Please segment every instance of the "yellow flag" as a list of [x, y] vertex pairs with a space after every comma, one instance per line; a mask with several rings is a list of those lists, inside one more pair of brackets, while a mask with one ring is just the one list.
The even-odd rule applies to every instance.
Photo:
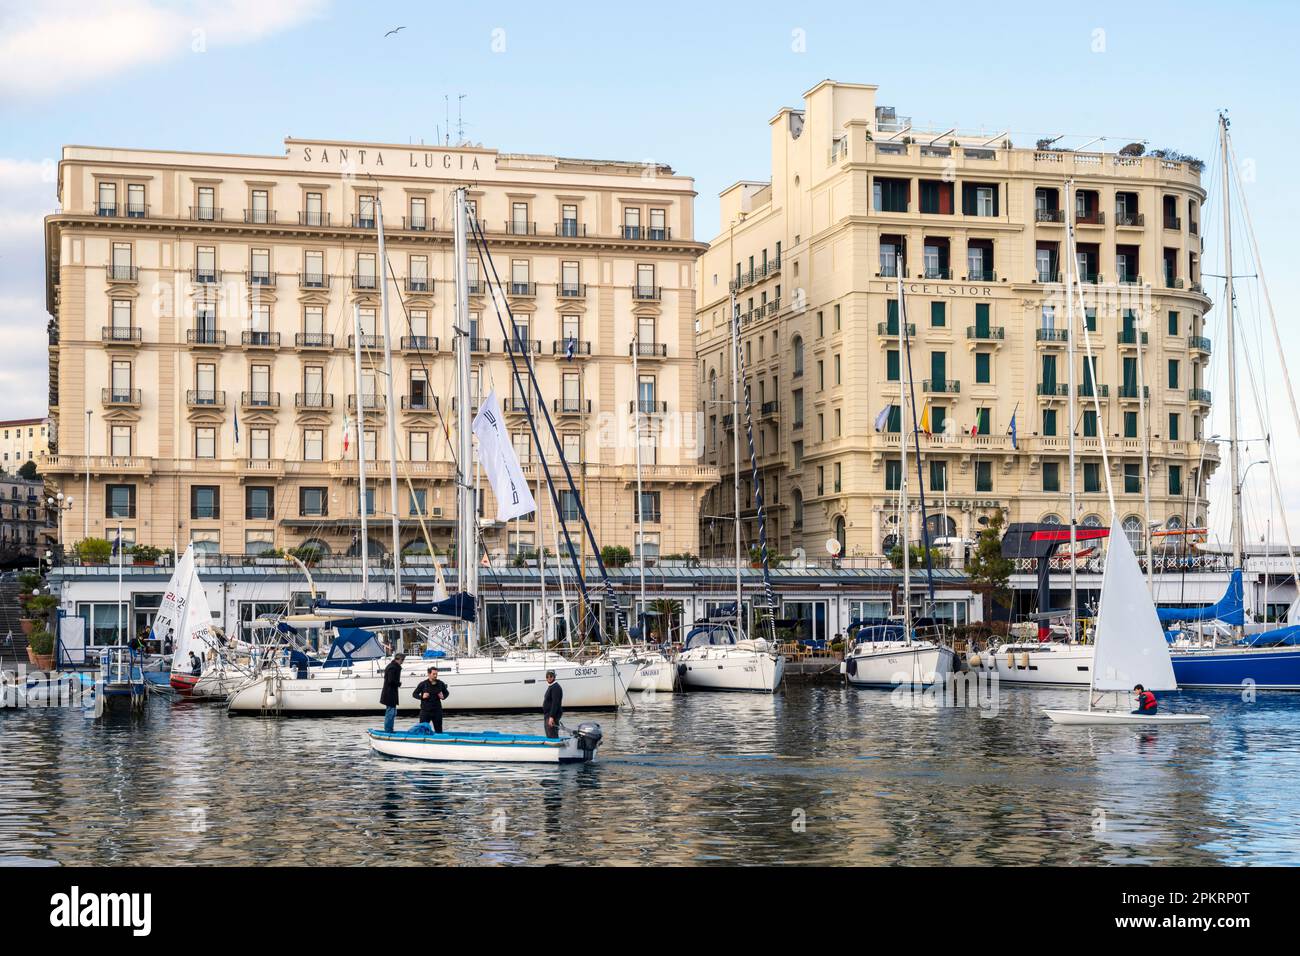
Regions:
[[931, 434], [930, 419], [930, 411], [928, 400], [924, 406], [920, 421], [920, 429], [928, 435]]

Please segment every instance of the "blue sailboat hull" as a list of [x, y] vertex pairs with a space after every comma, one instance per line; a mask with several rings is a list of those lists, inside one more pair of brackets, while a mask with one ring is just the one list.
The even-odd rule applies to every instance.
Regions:
[[1180, 688], [1240, 689], [1251, 684], [1259, 689], [1284, 690], [1300, 690], [1300, 647], [1254, 648], [1222, 648], [1200, 651], [1174, 651], [1171, 656], [1175, 677]]

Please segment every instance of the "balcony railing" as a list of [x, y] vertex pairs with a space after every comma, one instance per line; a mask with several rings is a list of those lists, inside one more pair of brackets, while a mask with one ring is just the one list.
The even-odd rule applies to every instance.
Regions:
[[[366, 394], [361, 396], [362, 400], [362, 407], [367, 410], [382, 410], [386, 409], [386, 396], [382, 394]], [[348, 408], [354, 410], [358, 407], [356, 394], [348, 394]]]
[[960, 382], [956, 380], [942, 379], [925, 379], [923, 382], [923, 391], [927, 393], [940, 394], [958, 394], [960, 391]]
[[1005, 331], [1004, 327], [992, 327], [981, 328], [974, 326], [968, 326], [966, 332], [967, 338], [972, 340], [981, 341], [999, 341], [1005, 339]]
[[295, 347], [302, 348], [333, 348], [334, 334], [324, 333], [311, 333], [301, 332], [295, 334]]
[[125, 406], [138, 406], [141, 402], [141, 389], [111, 387], [102, 389], [102, 400], [104, 405]]
[[661, 297], [661, 287], [655, 286], [645, 286], [637, 284], [632, 287], [633, 299], [641, 301], [658, 301]]
[[481, 279], [475, 278], [467, 279], [467, 292], [471, 295], [483, 295], [485, 292], [485, 282]]
[[524, 221], [508, 220], [505, 224], [504, 232], [509, 235], [514, 235], [531, 236], [537, 234], [536, 222]]
[[1212, 343], [1210, 338], [1202, 336], [1194, 336], [1188, 336], [1188, 344], [1189, 348], [1209, 353], [1212, 351]]
[[187, 343], [192, 345], [221, 346], [226, 345], [226, 334], [224, 330], [220, 330], [208, 328], [195, 328], [187, 330]]
[[400, 347], [402, 351], [437, 352], [439, 347], [439, 338], [429, 336], [403, 336], [400, 340]]
[[556, 288], [558, 297], [570, 299], [583, 298], [586, 296], [586, 285], [581, 283], [559, 283]]
[[1122, 285], [1143, 285], [1142, 277], [1139, 275], [1121, 274], [1117, 280], [1117, 284]]
[[1115, 224], [1118, 227], [1144, 227], [1144, 214], [1140, 213], [1124, 214], [1117, 212]]
[[241, 395], [241, 407], [267, 407], [278, 408], [280, 404], [280, 393], [265, 391], [243, 391]]
[[629, 355], [635, 354], [637, 357], [652, 358], [665, 358], [667, 354], [667, 347], [666, 343], [661, 343], [641, 341], [637, 341], [629, 344]]
[[1164, 228], [1170, 230], [1181, 230], [1181, 219], [1177, 216], [1166, 215], [1164, 218]]
[[541, 344], [540, 340], [525, 339], [517, 336], [515, 338], [502, 340], [501, 352], [508, 354], [512, 352], [518, 353], [539, 354], [541, 351]]
[[1104, 398], [1109, 396], [1109, 384], [1087, 383], [1083, 383], [1078, 388], [1077, 396], [1085, 398], [1100, 397]]
[[1095, 210], [1097, 211], [1086, 211], [1077, 215], [1075, 221], [1077, 225], [1105, 225], [1106, 217], [1103, 211]]
[[553, 340], [552, 355], [565, 356], [591, 355], [591, 343], [587, 341], [573, 340]]
[[667, 412], [667, 402], [663, 401], [647, 399], [638, 399], [629, 402], [629, 413], [639, 412], [646, 415], [663, 414]]
[[246, 282], [250, 285], [268, 286], [276, 284], [276, 275], [267, 271], [245, 270]]
[[1040, 342], [1057, 343], [1063, 343], [1068, 341], [1069, 334], [1067, 329], [1060, 329], [1039, 327], [1036, 331], [1036, 341]]
[[1193, 388], [1189, 390], [1189, 400], [1194, 403], [1207, 404], [1211, 404], [1211, 394], [1210, 390], [1201, 388]]
[[209, 390], [186, 390], [186, 404], [190, 407], [224, 407], [226, 403], [226, 395], [225, 391]]
[[775, 400], [762, 403], [760, 410], [760, 414], [764, 417], [774, 415], [779, 411], [779, 401]]
[[997, 275], [995, 271], [991, 269], [985, 269], [981, 270], [973, 270], [969, 272], [968, 281], [975, 282], [993, 282], [997, 281]]
[[923, 278], [930, 280], [950, 280], [952, 276], [952, 270], [949, 268], [927, 267], [923, 271]]
[[407, 277], [404, 281], [404, 288], [407, 293], [422, 293], [427, 294], [434, 292], [435, 282], [434, 278], [419, 278]]
[[532, 297], [536, 295], [536, 282], [518, 282], [512, 281], [507, 284], [508, 294], [512, 296]]
[[378, 279], [376, 275], [372, 274], [358, 274], [352, 275], [352, 286], [354, 290], [374, 290], [378, 288]]
[[1060, 209], [1036, 209], [1036, 222], [1041, 223], [1064, 223], [1064, 211]]
[[[1117, 333], [1117, 340], [1119, 345], [1137, 345], [1139, 341], [1139, 334], [1138, 330], [1132, 329], [1126, 329]], [[1148, 344], [1148, 334], [1145, 330], [1140, 332], [1140, 343], [1144, 345]]]
[[432, 231], [436, 229], [436, 219], [425, 217], [408, 217], [404, 216], [402, 221], [403, 225], [402, 228], [407, 231]]
[[1137, 384], [1121, 384], [1117, 390], [1117, 396], [1121, 399], [1131, 399], [1135, 400], [1141, 397], [1144, 401], [1149, 398], [1149, 386], [1142, 386], [1140, 397], [1139, 390]]
[[195, 283], [204, 284], [215, 284], [221, 281], [222, 274], [220, 270], [214, 268], [206, 269], [196, 267], [190, 270], [191, 281]]
[[1184, 288], [1185, 283], [1182, 278], [1166, 273], [1165, 278], [1165, 285], [1167, 288], [1180, 289]]
[[276, 211], [268, 209], [244, 209], [244, 222], [248, 224], [274, 224], [276, 221]]
[[558, 398], [553, 400], [553, 411], [560, 414], [586, 414], [591, 412], [591, 400], [579, 398]]
[[1055, 383], [1044, 383], [1040, 382], [1037, 386], [1037, 395], [1047, 397], [1063, 397], [1068, 395], [1068, 385]]
[[477, 337], [469, 337], [470, 352], [490, 352], [491, 348], [490, 339]]
[[301, 288], [329, 289], [330, 285], [330, 281], [331, 277], [325, 273], [299, 272], [299, 283]]
[[402, 395], [400, 399], [401, 409], [409, 411], [425, 412], [436, 410], [439, 406], [439, 399], [435, 396]]
[[295, 394], [295, 407], [306, 409], [328, 409], [333, 407], [334, 401], [333, 394], [321, 392], [304, 393], [300, 392]]
[[527, 398], [512, 395], [507, 398], [504, 403], [506, 412], [512, 413], [527, 414], [530, 410], [530, 405]]
[[280, 344], [280, 333], [276, 332], [256, 330], [244, 330], [241, 334], [241, 344], [247, 347], [278, 348]]
[[[363, 349], [384, 349], [384, 335], [364, 334], [361, 337], [360, 344]], [[356, 336], [351, 334], [348, 338], [348, 349], [355, 349], [356, 345]]]
[[571, 238], [586, 237], [586, 225], [575, 220], [563, 220], [556, 224], [556, 236], [563, 238]]
[[221, 221], [223, 218], [223, 209], [214, 207], [198, 206], [191, 206], [189, 209], [189, 218], [194, 221]]
[[350, 217], [351, 226], [354, 228], [365, 229], [372, 229], [376, 228], [377, 219], [373, 213], [364, 215], [359, 213], [353, 213]]
[[118, 282], [134, 282], [138, 281], [138, 268], [133, 265], [110, 264], [106, 266], [106, 274], [109, 281]]
[[1036, 282], [1043, 284], [1061, 283], [1062, 279], [1061, 272], [1054, 270], [1046, 270], [1038, 269]]
[[142, 339], [142, 329], [134, 327], [121, 327], [107, 326], [102, 328], [102, 341], [106, 343], [140, 343]]
[[298, 213], [298, 221], [299, 225], [307, 226], [326, 227], [331, 226], [331, 213], [324, 211], [307, 211], [305, 210]]
[[[878, 336], [893, 337], [898, 337], [900, 333], [899, 331], [900, 323], [896, 321], [878, 322], [877, 331]], [[916, 335], [916, 324], [908, 322], [907, 325], [907, 335], [911, 337]]]

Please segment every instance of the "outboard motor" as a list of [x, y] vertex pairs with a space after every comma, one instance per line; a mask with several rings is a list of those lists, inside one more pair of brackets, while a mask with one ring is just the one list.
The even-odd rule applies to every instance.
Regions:
[[579, 748], [583, 751], [584, 760], [590, 761], [594, 756], [595, 751], [604, 737], [599, 723], [585, 722], [572, 732]]

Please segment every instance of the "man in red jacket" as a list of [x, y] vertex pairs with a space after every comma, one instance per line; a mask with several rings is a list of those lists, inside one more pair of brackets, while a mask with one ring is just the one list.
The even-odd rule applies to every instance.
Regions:
[[1157, 714], [1157, 701], [1155, 696], [1152, 692], [1148, 691], [1140, 684], [1134, 687], [1134, 692], [1137, 698], [1138, 709], [1132, 712], [1138, 715], [1149, 716]]

